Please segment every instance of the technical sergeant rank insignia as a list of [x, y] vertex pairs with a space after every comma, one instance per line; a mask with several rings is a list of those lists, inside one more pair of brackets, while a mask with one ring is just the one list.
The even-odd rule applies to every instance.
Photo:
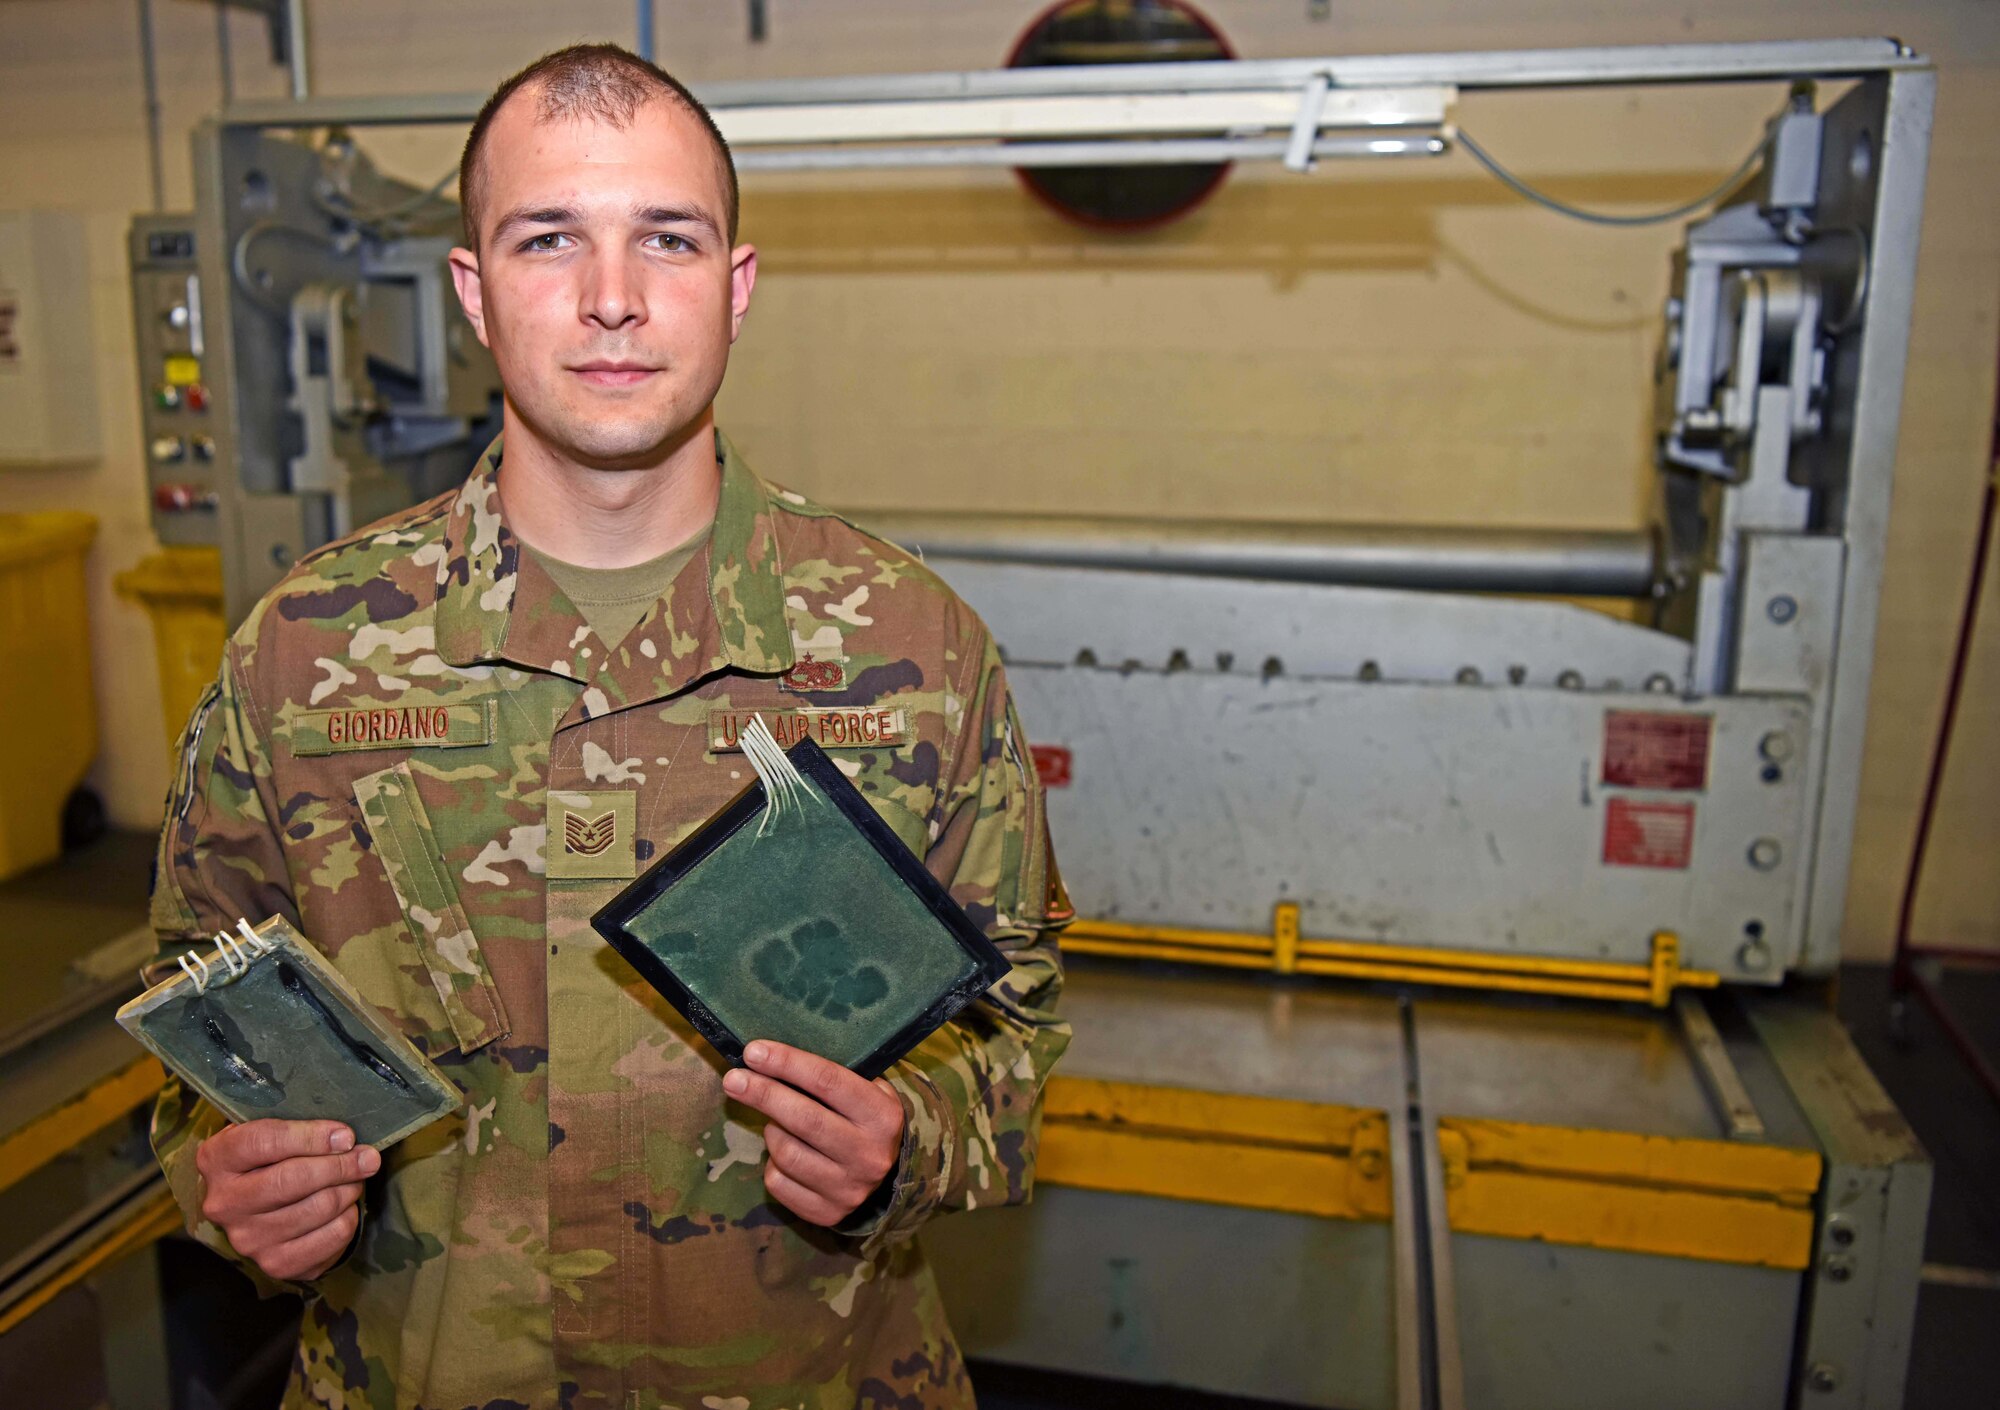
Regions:
[[800, 655], [795, 665], [780, 678], [781, 689], [797, 693], [833, 691], [844, 689], [847, 683], [844, 662], [819, 660], [809, 653]]
[[619, 879], [636, 877], [636, 794], [631, 790], [581, 791], [550, 789], [548, 796], [546, 859], [550, 879]]

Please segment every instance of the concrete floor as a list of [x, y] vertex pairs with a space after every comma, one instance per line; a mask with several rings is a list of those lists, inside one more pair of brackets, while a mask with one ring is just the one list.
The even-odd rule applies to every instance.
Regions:
[[[1871, 1066], [1917, 1131], [1936, 1163], [1936, 1183], [1926, 1246], [1927, 1263], [1949, 1269], [2000, 1270], [2000, 1110], [1962, 1067], [1926, 1012], [1912, 1008], [1905, 1043], [1891, 1033], [1887, 968], [1857, 965], [1842, 969], [1839, 1010]], [[0, 886], [0, 933], [38, 942], [15, 946], [16, 956], [75, 954], [130, 927], [142, 915], [151, 861], [150, 838], [114, 832], [87, 851]], [[1995, 1402], [2000, 1374], [2000, 1290], [1927, 1281], [1921, 1293], [1906, 1410], [1952, 1410]], [[1153, 1410], [1249, 1410], [1262, 1403], [974, 1364], [974, 1376], [984, 1410], [1100, 1410], [1141, 1405]], [[2000, 973], [1958, 970], [1947, 978], [1948, 1000], [1989, 1053], [2000, 1055]], [[210, 1385], [236, 1380], [221, 1366], [185, 1367]], [[248, 1407], [262, 1398], [253, 1391], [238, 1402]], [[17, 996], [37, 986], [17, 983]]]

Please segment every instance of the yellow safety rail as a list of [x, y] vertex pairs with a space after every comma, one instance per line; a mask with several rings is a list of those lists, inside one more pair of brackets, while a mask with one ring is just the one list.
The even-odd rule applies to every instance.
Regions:
[[[1821, 1158], [1814, 1150], [1443, 1115], [1437, 1127], [1448, 1221], [1453, 1231], [1798, 1271], [1811, 1262]], [[1366, 1222], [1387, 1222], [1392, 1214], [1387, 1114], [1377, 1109], [1058, 1076], [1048, 1084], [1037, 1172], [1038, 1183]]]
[[1062, 946], [1068, 953], [1169, 961], [1289, 974], [1406, 982], [1641, 1003], [1664, 1009], [1679, 988], [1713, 988], [1720, 982], [1717, 973], [1681, 967], [1678, 936], [1663, 930], [1652, 937], [1649, 963], [1595, 961], [1380, 943], [1306, 938], [1300, 935], [1298, 904], [1278, 904], [1271, 935], [1262, 935], [1079, 919], [1063, 933]]
[[6, 1189], [116, 1121], [156, 1095], [165, 1083], [165, 1072], [158, 1060], [148, 1056], [139, 1058], [71, 1100], [0, 1139], [0, 1190]]

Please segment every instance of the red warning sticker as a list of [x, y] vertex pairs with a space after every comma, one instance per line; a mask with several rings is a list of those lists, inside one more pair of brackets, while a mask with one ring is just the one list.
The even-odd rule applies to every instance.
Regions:
[[1031, 745], [1030, 750], [1034, 766], [1040, 782], [1044, 788], [1059, 788], [1071, 786], [1072, 781], [1072, 751], [1066, 746]]
[[1686, 870], [1691, 862], [1696, 805], [1682, 802], [1646, 802], [1614, 797], [1608, 801], [1603, 848], [1603, 863], [1613, 865]]
[[1603, 747], [1602, 779], [1605, 785], [1660, 790], [1703, 790], [1706, 785], [1713, 717], [1703, 714], [1626, 711], [1614, 710], [1606, 713]]

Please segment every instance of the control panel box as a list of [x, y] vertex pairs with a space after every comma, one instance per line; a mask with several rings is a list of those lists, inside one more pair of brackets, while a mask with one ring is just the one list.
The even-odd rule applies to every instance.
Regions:
[[25, 466], [87, 463], [98, 459], [101, 448], [87, 246], [82, 218], [63, 211], [31, 210], [0, 213], [0, 465]]
[[142, 437], [155, 529], [163, 543], [210, 544], [218, 542], [218, 427], [221, 415], [208, 374], [195, 218], [188, 216], [140, 216], [130, 228], [129, 249], [135, 335], [139, 371]]

